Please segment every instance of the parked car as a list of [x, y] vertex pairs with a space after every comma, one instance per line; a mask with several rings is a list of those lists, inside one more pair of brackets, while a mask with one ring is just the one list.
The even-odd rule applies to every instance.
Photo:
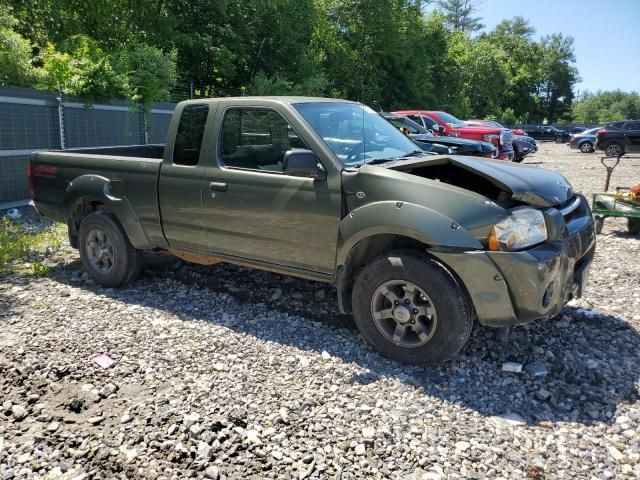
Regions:
[[532, 138], [527, 136], [521, 135], [514, 135], [513, 139], [514, 159], [515, 162], [522, 162], [526, 156], [532, 153], [535, 153], [538, 149], [536, 141]]
[[552, 126], [544, 125], [538, 125], [527, 129], [529, 136], [537, 140], [546, 141], [554, 141], [558, 143], [568, 142], [570, 135], [565, 131]]
[[513, 134], [509, 129], [483, 126], [469, 126], [449, 113], [441, 111], [411, 110], [397, 111], [391, 113], [405, 116], [440, 136], [448, 136], [488, 142], [493, 144], [498, 150], [498, 159], [512, 160], [514, 156], [512, 141]]
[[[521, 162], [529, 154], [535, 152], [538, 148], [535, 140], [527, 135], [527, 132], [521, 129], [511, 129], [513, 133], [513, 139], [514, 161]], [[492, 126], [498, 128], [507, 128], [498, 122], [491, 120], [480, 120], [475, 119], [471, 120], [466, 120], [465, 123], [471, 126]]]
[[569, 134], [573, 135], [582, 133], [588, 129], [585, 127], [573, 126], [575, 127], [571, 127], [569, 131]]
[[570, 137], [569, 145], [571, 149], [577, 149], [584, 153], [591, 153], [595, 151], [596, 135], [597, 131], [602, 127], [597, 127], [575, 134]]
[[[469, 120], [465, 120], [465, 123], [471, 126], [493, 126], [499, 128], [509, 128], [496, 121], [492, 120], [486, 120], [473, 119]], [[528, 135], [526, 131], [522, 129], [516, 128], [510, 128], [514, 135]]]
[[556, 316], [570, 298], [581, 296], [596, 247], [593, 220], [587, 199], [575, 193], [564, 177], [552, 171], [473, 157], [428, 155], [372, 109], [355, 102], [297, 97], [242, 97], [188, 101], [177, 104], [165, 145], [86, 148], [34, 153], [29, 164], [29, 182], [36, 208], [46, 217], [67, 223], [70, 244], [79, 250], [84, 268], [95, 282], [109, 288], [128, 284], [141, 272], [143, 250], [165, 251], [190, 262], [208, 265], [227, 262], [335, 284], [340, 312], [352, 312], [361, 334], [374, 348], [390, 358], [406, 363], [431, 363], [451, 358], [468, 340], [476, 318], [482, 324], [502, 327]]
[[624, 121], [612, 122], [606, 124], [604, 128], [598, 130], [596, 136], [596, 148], [605, 151], [606, 156], [622, 156], [626, 153], [636, 153], [640, 152], [640, 120], [628, 120]]
[[404, 133], [419, 146], [426, 151], [437, 153], [454, 153], [460, 155], [467, 155], [478, 156], [488, 158], [495, 158], [497, 155], [497, 148], [488, 142], [477, 141], [460, 138], [433, 135], [429, 130], [404, 116], [382, 112], [382, 116], [394, 126]]

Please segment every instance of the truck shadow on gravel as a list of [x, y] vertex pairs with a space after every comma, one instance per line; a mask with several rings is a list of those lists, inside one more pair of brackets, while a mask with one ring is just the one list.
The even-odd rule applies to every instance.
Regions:
[[[617, 407], [638, 401], [640, 378], [640, 334], [633, 326], [619, 318], [567, 306], [556, 319], [536, 322], [512, 329], [508, 339], [498, 339], [497, 330], [476, 326], [469, 342], [454, 360], [435, 367], [404, 366], [388, 360], [368, 348], [360, 337], [350, 317], [338, 314], [334, 288], [327, 285], [224, 264], [208, 267], [190, 265], [160, 256], [147, 258], [144, 275], [130, 287], [118, 290], [104, 289], [79, 278], [80, 263], [76, 261], [51, 271], [54, 280], [101, 293], [122, 302], [159, 309], [185, 320], [206, 320], [258, 338], [312, 352], [326, 352], [344, 362], [353, 362], [363, 369], [350, 380], [353, 384], [369, 384], [385, 378], [394, 378], [444, 402], [455, 403], [486, 416], [516, 413], [531, 425], [549, 426], [547, 422], [613, 423]], [[522, 373], [501, 371], [507, 361], [523, 365]], [[226, 314], [240, 310], [242, 314]]]

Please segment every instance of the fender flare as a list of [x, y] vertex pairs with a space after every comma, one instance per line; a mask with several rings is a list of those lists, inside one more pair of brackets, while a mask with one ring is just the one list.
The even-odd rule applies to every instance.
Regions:
[[476, 250], [482, 249], [481, 243], [452, 219], [436, 211], [420, 205], [404, 202], [385, 201], [371, 203], [356, 209], [349, 213], [340, 223], [339, 229], [341, 241], [336, 260], [338, 266], [344, 265], [351, 251], [358, 243], [366, 238], [380, 234], [389, 234], [400, 235], [412, 238], [431, 247], [448, 247], [457, 249]]
[[113, 194], [111, 181], [107, 178], [93, 174], [87, 174], [76, 178], [67, 186], [64, 197], [65, 217], [70, 220], [73, 216], [73, 207], [79, 199], [86, 197], [104, 204], [110, 212], [114, 214], [122, 226], [132, 246], [138, 249], [149, 249], [153, 247], [133, 207], [126, 197], [118, 197]]

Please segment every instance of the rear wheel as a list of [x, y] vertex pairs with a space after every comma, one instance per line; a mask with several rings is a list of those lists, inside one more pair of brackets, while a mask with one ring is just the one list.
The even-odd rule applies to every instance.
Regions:
[[396, 251], [376, 258], [359, 273], [354, 286], [352, 304], [356, 324], [366, 341], [386, 357], [400, 362], [412, 364], [432, 364], [452, 358], [466, 343], [470, 335], [474, 322], [473, 308], [466, 292], [455, 278], [439, 263], [426, 255], [410, 251]]
[[613, 142], [608, 144], [605, 148], [605, 152], [606, 156], [611, 157], [618, 157], [623, 156], [625, 152], [624, 150], [624, 146], [621, 144], [617, 142]]
[[582, 153], [592, 153], [594, 150], [593, 144], [590, 142], [586, 141], [582, 143], [579, 148]]
[[640, 233], [640, 219], [638, 218], [628, 218], [628, 222], [627, 229], [628, 227], [628, 232], [634, 235], [639, 235]]
[[128, 238], [121, 225], [113, 215], [102, 212], [95, 212], [86, 216], [81, 222], [79, 232], [79, 248], [82, 261], [85, 268], [90, 277], [97, 283], [106, 287], [120, 287], [130, 282], [140, 273], [142, 265], [142, 252], [131, 245]]

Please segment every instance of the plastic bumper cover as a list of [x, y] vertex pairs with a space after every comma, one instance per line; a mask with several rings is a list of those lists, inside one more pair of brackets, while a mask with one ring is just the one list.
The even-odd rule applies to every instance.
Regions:
[[517, 252], [473, 252], [453, 253], [432, 251], [431, 253], [449, 266], [466, 286], [481, 324], [500, 327], [523, 324], [539, 319], [553, 317], [559, 313], [569, 299], [581, 296], [589, 274], [589, 270], [595, 251], [595, 234], [591, 214], [585, 199], [581, 198], [581, 215], [565, 224], [560, 212], [556, 210], [550, 221], [562, 222], [563, 227], [551, 228], [551, 233], [564, 237], [550, 240], [529, 250]]

